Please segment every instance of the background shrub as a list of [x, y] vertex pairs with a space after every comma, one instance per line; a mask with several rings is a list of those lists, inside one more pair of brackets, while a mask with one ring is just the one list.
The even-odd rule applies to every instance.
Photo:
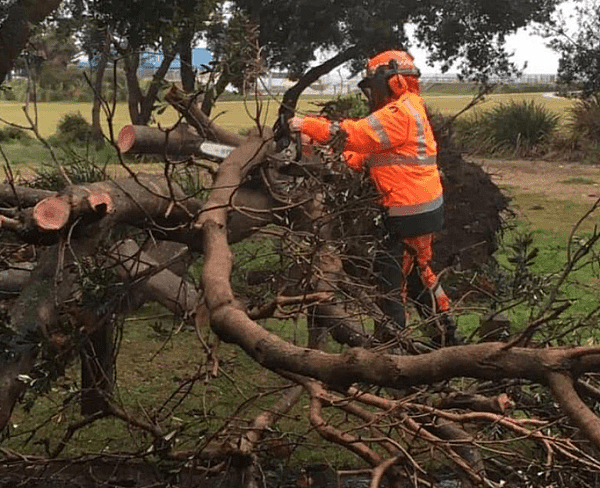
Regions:
[[570, 127], [574, 134], [580, 135], [596, 143], [600, 143], [600, 92], [587, 98], [578, 100], [569, 111]]
[[25, 143], [30, 142], [32, 138], [25, 130], [18, 127], [10, 126], [6, 126], [0, 129], [0, 142], [18, 142]]
[[81, 114], [80, 112], [74, 113], [73, 112], [65, 115], [61, 118], [57, 126], [57, 133], [52, 138], [55, 143], [74, 143], [85, 144], [90, 140], [92, 132], [91, 126]]
[[558, 126], [560, 119], [559, 115], [551, 112], [545, 107], [532, 101], [523, 100], [518, 102], [512, 101], [505, 104], [500, 104], [484, 112], [478, 112], [470, 117], [456, 122], [456, 135], [458, 140], [466, 149], [480, 153], [512, 153], [513, 155], [526, 156], [535, 152], [538, 146], [549, 141], [551, 136]]
[[346, 118], [361, 118], [369, 114], [368, 104], [365, 98], [359, 94], [355, 95], [339, 96], [333, 100], [323, 103], [314, 104], [321, 107], [321, 115], [333, 120], [338, 120]]

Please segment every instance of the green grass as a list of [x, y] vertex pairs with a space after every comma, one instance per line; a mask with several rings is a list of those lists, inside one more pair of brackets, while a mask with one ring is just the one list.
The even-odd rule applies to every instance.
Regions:
[[[256, 125], [256, 119], [271, 126], [276, 120], [279, 104], [279, 100], [265, 100], [258, 102], [250, 98], [248, 101], [223, 101], [216, 104], [211, 115], [216, 122], [224, 127], [237, 132], [241, 132]], [[28, 107], [28, 112], [33, 120], [37, 122], [38, 130], [43, 137], [48, 137], [56, 132], [58, 123], [63, 116], [70, 113], [80, 113], [87, 121], [91, 123], [91, 103], [46, 102], [36, 104], [37, 118], [32, 105]], [[8, 122], [27, 128], [31, 127], [23, 110], [25, 103], [0, 101], [0, 128]], [[126, 103], [118, 103], [110, 124], [114, 128], [115, 138], [122, 127], [131, 123]], [[316, 103], [330, 99], [332, 97], [318, 97], [313, 96], [301, 98], [298, 108], [299, 113], [319, 111]], [[174, 124], [178, 119], [178, 113], [171, 107], [167, 107], [163, 113], [156, 116], [154, 122], [166, 126]], [[106, 114], [102, 114], [103, 127], [107, 136], [109, 124]]]
[[[276, 119], [279, 99], [265, 100], [258, 103], [251, 99], [246, 102], [242, 101], [223, 101], [216, 104], [211, 116], [220, 124], [229, 129], [242, 131], [254, 126], [256, 119], [271, 126]], [[37, 119], [31, 105], [27, 108], [31, 117], [36, 121], [42, 136], [47, 137], [55, 133], [58, 121], [68, 113], [80, 113], [91, 123], [91, 103], [49, 102], [36, 104]], [[533, 100], [562, 115], [566, 109], [572, 106], [573, 101], [565, 99], [546, 97], [539, 93], [528, 93], [526, 94], [493, 94], [486, 97], [486, 101], [479, 105], [475, 110], [486, 109], [496, 104], [510, 101]], [[444, 114], [452, 114], [463, 108], [470, 100], [470, 95], [435, 95], [425, 92], [424, 97], [428, 105]], [[26, 127], [31, 127], [23, 111], [24, 103], [0, 101], [0, 126], [6, 125], [1, 121], [14, 123]], [[317, 103], [331, 99], [331, 97], [303, 96], [299, 102], [297, 113], [315, 112], [319, 110]], [[112, 122], [116, 135], [123, 126], [130, 123], [130, 121], [126, 103], [118, 103]], [[164, 125], [173, 124], [177, 119], [177, 112], [169, 106], [162, 114], [156, 117], [156, 121]], [[103, 123], [105, 130], [109, 127], [104, 114]]]
[[[519, 213], [519, 219], [523, 224], [534, 229], [554, 234], [559, 238], [566, 239], [570, 233], [577, 220], [584, 215], [586, 211], [590, 208], [590, 205], [584, 203], [548, 198], [546, 195], [537, 193], [513, 193], [513, 208]], [[597, 214], [595, 218], [590, 218], [583, 222], [579, 232], [591, 233], [598, 218]]]
[[[517, 218], [514, 223], [514, 227], [506, 232], [503, 238], [503, 245], [497, 255], [500, 265], [510, 270], [514, 266], [507, 261], [510, 254], [509, 245], [520, 235], [530, 233], [533, 238], [533, 246], [539, 248], [539, 252], [532, 267], [533, 272], [539, 275], [558, 277], [566, 264], [570, 238], [570, 252], [573, 253], [594, 231], [600, 214], [598, 210], [582, 222], [574, 232], [574, 226], [590, 209], [592, 205], [548, 198], [545, 194], [509, 192], [513, 199], [512, 207], [517, 211]], [[597, 265], [588, 257], [586, 265], [578, 267], [570, 276], [559, 295], [560, 299], [570, 299], [574, 303], [563, 316], [574, 320], [585, 315], [597, 307], [597, 298], [600, 294], [600, 272]], [[518, 331], [524, 328], [529, 322], [531, 310], [530, 306], [520, 306], [507, 313]], [[600, 338], [594, 328], [586, 327], [569, 336], [571, 343], [581, 343], [589, 341], [599, 342]], [[550, 290], [550, 286], [543, 289], [547, 294]], [[470, 327], [476, 321], [471, 318]]]
[[589, 178], [583, 177], [573, 177], [566, 180], [560, 181], [561, 184], [565, 184], [584, 185], [591, 185], [596, 184], [596, 181]]
[[[133, 418], [146, 422], [160, 411], [158, 423], [165, 435], [176, 430], [174, 450], [192, 450], [212, 438], [216, 444], [229, 442], [234, 446], [246, 426], [277, 399], [281, 388], [289, 383], [255, 363], [239, 348], [221, 343], [217, 351], [220, 371], [216, 379], [204, 373], [206, 353], [194, 330], [188, 327], [179, 328], [179, 324], [170, 320], [159, 306], [151, 305], [125, 323], [117, 364], [118, 387], [115, 392], [116, 402]], [[38, 398], [29, 412], [18, 404], [11, 419], [10, 436], [1, 446], [31, 455], [45, 455], [46, 444], [52, 451], [63, 436], [68, 425], [81, 419], [78, 400], [70, 396], [79, 382], [79, 367], [71, 367], [48, 395]], [[305, 396], [277, 425], [268, 437], [285, 439], [295, 446], [290, 462], [302, 465], [314, 463], [349, 464], [355, 457], [321, 440], [307, 422], [307, 404]], [[151, 448], [152, 440], [148, 434], [117, 419], [102, 419], [76, 433], [62, 455], [74, 455], [138, 450], [144, 452]], [[306, 343], [306, 322], [280, 321], [269, 320], [264, 327], [300, 346]], [[188, 383], [195, 375], [198, 379], [188, 391], [171, 396], [176, 389]], [[214, 335], [203, 330], [204, 341], [214, 341]], [[34, 443], [29, 437], [35, 432]]]
[[[218, 103], [212, 113], [212, 118], [224, 127], [238, 133], [243, 133], [255, 125], [257, 119], [271, 126], [277, 117], [278, 100], [267, 100], [257, 103], [253, 100], [248, 101], [224, 101]], [[29, 107], [31, 117], [38, 121], [38, 131], [46, 139], [57, 132], [57, 125], [62, 117], [69, 113], [80, 113], [86, 120], [91, 121], [91, 103], [71, 103], [55, 102], [37, 104], [37, 119], [32, 112], [33, 108]], [[31, 174], [32, 170], [39, 167], [40, 161], [52, 161], [49, 152], [36, 140], [26, 144], [10, 143], [1, 144], [1, 148], [15, 171]], [[530, 100], [538, 104], [542, 104], [554, 113], [561, 115], [564, 124], [567, 110], [572, 104], [570, 100], [546, 97], [538, 93], [531, 94], [513, 94], [489, 95], [484, 102], [472, 110], [487, 110], [496, 105], [511, 101]], [[425, 97], [427, 105], [445, 115], [451, 115], [462, 109], [471, 100], [469, 95], [431, 95], [426, 92]], [[23, 111], [24, 103], [0, 101], [0, 127], [4, 126], [6, 121], [26, 127], [30, 127]], [[332, 97], [305, 96], [300, 99], [297, 112], [301, 114], [318, 112], [320, 108], [318, 104]], [[122, 127], [130, 123], [126, 104], [120, 103], [117, 107], [111, 122], [115, 139]], [[155, 121], [163, 126], [169, 126], [176, 122], [178, 117], [173, 108], [168, 107]], [[110, 147], [105, 152], [109, 156], [101, 155], [103, 162], [107, 157], [117, 162], [116, 155]], [[104, 115], [103, 124], [106, 135], [110, 133], [108, 129], [109, 124]], [[0, 154], [0, 160], [4, 161], [4, 157]]]
[[[511, 94], [493, 94], [487, 95], [483, 101], [461, 116], [465, 116], [472, 113], [486, 111], [499, 105], [513, 102], [518, 103], [524, 101], [533, 102], [544, 107], [563, 118], [563, 123], [567, 121], [568, 111], [573, 105], [574, 101], [570, 99], [549, 97], [541, 93], [513, 93]], [[444, 115], [452, 115], [458, 112], [468, 105], [472, 97], [468, 95], [456, 96], [458, 95], [430, 95], [425, 92], [424, 97], [426, 102], [429, 107], [438, 111]]]

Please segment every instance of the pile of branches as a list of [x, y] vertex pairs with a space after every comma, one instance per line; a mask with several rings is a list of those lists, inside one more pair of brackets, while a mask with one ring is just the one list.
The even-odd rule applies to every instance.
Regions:
[[[69, 420], [58, 438], [46, 442], [43, 456], [2, 448], [4, 472], [48, 477], [69, 474], [69, 480], [90, 484], [85, 469], [95, 465], [94, 483], [184, 484], [227, 473], [238, 486], [257, 487], [267, 483], [264, 471], [274, 447], [287, 450], [286, 440], [273, 435], [279, 422], [300, 402], [305, 402], [304, 419], [323, 440], [351, 453], [374, 487], [431, 486], [447, 470], [465, 486], [594, 486], [600, 467], [600, 420], [596, 414], [600, 397], [600, 349], [574, 342], [598, 322], [600, 307], [582, 317], [563, 319], [571, 304], [561, 293], [573, 271], [597, 259], [598, 232], [572, 242], [562, 274], [549, 281], [535, 278], [530, 267], [536, 255], [527, 239], [514, 246], [515, 275], [490, 272], [483, 290], [480, 267], [448, 269], [465, 295], [454, 301], [457, 316], [476, 294], [491, 315], [464, 345], [439, 348], [420, 332], [428, 329], [416, 316], [406, 330], [394, 330], [378, 308], [372, 259], [382, 240], [375, 194], [360, 176], [350, 174], [327, 147], [296, 163], [275, 150], [272, 130], [259, 124], [246, 137], [230, 133], [205, 116], [194, 99], [173, 86], [166, 98], [181, 114], [181, 123], [168, 129], [128, 126], [117, 143], [126, 177], [73, 185], [67, 171], [61, 171], [63, 187], [58, 191], [38, 190], [11, 179], [0, 187], [4, 274], [6, 299], [0, 338], [0, 426], [7, 442], [13, 409], [35, 389], [48, 390], [78, 358], [81, 366], [81, 382], [68, 400], [81, 402], [81, 414]], [[176, 408], [167, 415], [144, 415], [120, 402], [115, 366], [125, 319], [149, 301], [159, 303], [198, 335], [198, 369], [168, 397], [178, 399], [182, 390], [203, 389], [224, 372], [219, 360], [219, 341], [231, 344], [279, 380], [278, 398], [244, 426], [238, 422], [242, 401], [213, 433], [200, 428], [188, 449], [179, 448], [180, 431], [168, 428]], [[147, 435], [153, 448], [108, 455], [69, 452], [69, 445], [78, 432], [109, 417]], [[236, 277], [235, 243], [266, 238], [279, 259], [262, 268]], [[293, 320], [306, 317], [308, 342], [300, 345], [271, 331], [268, 319]], [[164, 156], [162, 173], [138, 174], [127, 165], [126, 154], [148, 152]], [[197, 149], [204, 140], [230, 145], [233, 150], [222, 160], [208, 161]], [[516, 304], [529, 306], [529, 319], [523, 324], [507, 324], [500, 314]], [[204, 185], [187, 186], [176, 174], [190, 169], [203, 174]], [[443, 259], [452, 263], [469, 254], [462, 245]], [[495, 250], [495, 229], [482, 226], [490, 237], [484, 244]], [[200, 282], [191, 279], [190, 268], [201, 262]], [[339, 352], [330, 352], [329, 335], [339, 344]], [[455, 181], [468, 194], [467, 180]], [[373, 331], [385, 329], [385, 342]], [[461, 174], [476, 172], [470, 164]], [[62, 415], [60, 404], [51, 417]], [[446, 171], [447, 190], [453, 183]], [[207, 325], [213, 334], [206, 340]]]

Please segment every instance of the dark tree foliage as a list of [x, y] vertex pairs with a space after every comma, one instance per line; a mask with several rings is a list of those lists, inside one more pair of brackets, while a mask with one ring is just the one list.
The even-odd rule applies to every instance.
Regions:
[[393, 47], [410, 48], [406, 27], [410, 24], [415, 25], [416, 39], [431, 51], [429, 62], [442, 62], [444, 71], [456, 64], [463, 76], [484, 81], [494, 74], [510, 74], [516, 70], [504, 48], [505, 36], [532, 22], [543, 22], [548, 20], [559, 0], [508, 0], [501, 2], [490, 2], [486, 0], [409, 0], [402, 2], [390, 0], [373, 0], [326, 2], [318, 0], [267, 0], [260, 2], [253, 0], [235, 0], [235, 4], [247, 10], [261, 24], [260, 39], [269, 65], [289, 69], [293, 76], [307, 78], [304, 83], [311, 83], [324, 73], [320, 67], [309, 69], [309, 65], [317, 60], [318, 53], [336, 53], [328, 62], [326, 72], [347, 61], [352, 61], [353, 71], [359, 72], [365, 59], [381, 49]]
[[[164, 78], [172, 62], [179, 53], [183, 65], [182, 77], [187, 90], [194, 90], [194, 74], [190, 66], [192, 47], [195, 40], [203, 31], [214, 7], [218, 2], [214, 0], [177, 0], [171, 1], [159, 0], [147, 1], [133, 0], [126, 2], [111, 0], [89, 0], [90, 15], [101, 30], [111, 31], [118, 53], [122, 57], [126, 75], [129, 97], [129, 109], [132, 122], [143, 125], [149, 123]], [[140, 63], [140, 53], [149, 50], [162, 51], [163, 57], [145, 94], [140, 85], [137, 74]]]
[[203, 105], [203, 110], [208, 114], [212, 104], [222, 93], [230, 83], [239, 93], [249, 93], [252, 88], [256, 86], [257, 79], [265, 67], [261, 60], [259, 38], [258, 40], [259, 26], [248, 15], [239, 9], [228, 12], [222, 4], [213, 16], [206, 32], [207, 45], [213, 56], [213, 68], [215, 68], [215, 80], [206, 87], [205, 99]]
[[427, 2], [415, 2], [421, 6], [410, 19], [417, 25], [416, 36], [431, 52], [430, 61], [442, 63], [442, 70], [447, 71], [458, 59], [461, 74], [465, 77], [483, 81], [496, 74], [507, 75], [514, 73], [515, 67], [507, 55], [504, 44], [506, 36], [513, 33], [518, 29], [534, 22], [545, 23], [550, 21], [552, 12], [560, 2], [555, 0], [510, 0], [499, 2], [491, 2], [483, 0], [452, 0], [448, 1], [435, 0]]
[[11, 1], [3, 1], [0, 10], [0, 84], [4, 81], [5, 77], [9, 74], [16, 58], [25, 47], [30, 36], [32, 27], [41, 22], [49, 15], [60, 6], [60, 0]]
[[583, 5], [575, 7], [575, 15], [577, 30], [572, 34], [568, 32], [563, 18], [559, 29], [551, 34], [550, 46], [560, 54], [558, 73], [559, 82], [567, 85], [580, 84], [583, 91], [583, 97], [600, 92], [600, 39], [598, 35], [600, 28], [600, 5], [596, 2], [587, 2]]
[[152, 1], [132, 0], [125, 2], [118, 0], [90, 0], [89, 5], [92, 13], [97, 19], [114, 28], [116, 34], [124, 37], [130, 45], [149, 47], [165, 46], [176, 42], [181, 31], [189, 27], [207, 19], [209, 13], [216, 2], [200, 0], [177, 0], [173, 1], [157, 0]]

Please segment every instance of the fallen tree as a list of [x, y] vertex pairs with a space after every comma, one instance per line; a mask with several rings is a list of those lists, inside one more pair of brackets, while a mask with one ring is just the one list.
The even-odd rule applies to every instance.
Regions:
[[[95, 476], [98, 483], [126, 479], [134, 465], [144, 482], [174, 483], [173, 471], [194, 482], [227, 471], [239, 486], [264, 486], [262, 465], [278, 451], [288, 456], [303, 443], [276, 436], [276, 420], [286, 419], [298, 401], [306, 400], [303, 418], [322, 439], [353, 453], [367, 468], [373, 488], [385, 478], [388, 486], [429, 486], [435, 479], [434, 462], [451, 466], [466, 486], [529, 486], [535, 482], [565, 481], [570, 486], [589, 486], [600, 468], [600, 421], [593, 410], [600, 399], [597, 375], [600, 370], [600, 348], [563, 343], [568, 334], [556, 326], [569, 306], [558, 293], [570, 272], [591, 256], [600, 237], [596, 232], [573, 248], [561, 276], [526, 324], [513, 324], [499, 342], [471, 339], [463, 346], [439, 348], [417, 331], [428, 328], [416, 318], [407, 330], [391, 330], [377, 305], [372, 268], [373, 251], [379, 244], [376, 198], [364, 181], [346, 171], [337, 158], [325, 149], [296, 163], [275, 152], [272, 130], [258, 126], [246, 136], [232, 135], [204, 116], [195, 103], [174, 86], [166, 97], [188, 124], [168, 130], [127, 127], [119, 141], [121, 153], [154, 152], [164, 155], [164, 170], [159, 174], [137, 174], [123, 161], [129, 177], [79, 185], [67, 185], [59, 192], [32, 190], [11, 181], [0, 187], [2, 231], [13, 239], [6, 258], [13, 263], [23, 242], [37, 249], [25, 261], [32, 264], [28, 281], [15, 273], [1, 337], [0, 426], [10, 440], [10, 418], [19, 400], [43, 377], [55, 382], [77, 357], [81, 358], [80, 389], [67, 402], [81, 402], [80, 416], [72, 416], [57, 438], [45, 441], [45, 455], [32, 457], [3, 447], [4, 469], [40, 474], [41, 467], [54, 476], [68, 472], [63, 461], [77, 433], [109, 417], [145, 434], [149, 449], [132, 448], [119, 466], [110, 463]], [[524, 298], [493, 300], [493, 282], [481, 280], [481, 271], [494, 253], [507, 201], [479, 166], [465, 162], [446, 141], [440, 156], [448, 207], [448, 225], [436, 242], [436, 266], [451, 283], [456, 310], [475, 295], [505, 309]], [[119, 376], [113, 368], [120, 348], [114, 338], [127, 325], [122, 321], [147, 301], [158, 302], [197, 336], [202, 364], [171, 393], [163, 406], [150, 413], [124, 403], [118, 393]], [[177, 408], [194, 389], [208, 388], [215, 377], [227, 374], [220, 365], [218, 342], [232, 344], [280, 382], [274, 389], [283, 393], [246, 424], [238, 422], [243, 400], [216, 429], [181, 419]], [[170, 170], [197, 157], [197, 144], [207, 139], [233, 146], [231, 153], [205, 173], [206, 186], [198, 192], [185, 192]], [[279, 261], [246, 273], [244, 286], [232, 283], [237, 259], [232, 247], [245, 241], [271, 246]], [[307, 340], [302, 345], [273, 330], [266, 319], [288, 320], [306, 316]], [[599, 309], [595, 308], [571, 330], [597, 323]], [[386, 343], [374, 334], [373, 323], [388, 330]], [[158, 470], [152, 475], [134, 462], [154, 462]], [[201, 261], [198, 284], [188, 269]], [[335, 353], [327, 342], [330, 334], [339, 345]], [[218, 340], [206, 341], [207, 324]], [[81, 482], [79, 467], [68, 480]], [[183, 436], [195, 438], [181, 447]]]

